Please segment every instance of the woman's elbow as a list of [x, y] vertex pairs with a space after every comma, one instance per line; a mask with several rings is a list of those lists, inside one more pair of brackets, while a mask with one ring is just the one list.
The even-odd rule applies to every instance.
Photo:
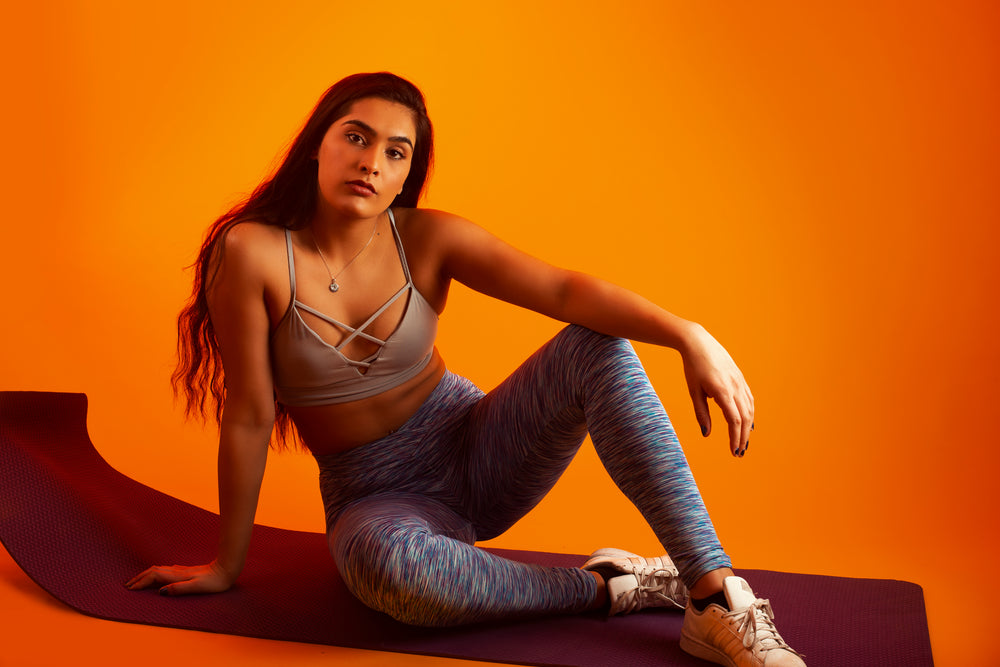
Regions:
[[245, 429], [270, 432], [275, 422], [275, 406], [273, 400], [251, 399], [227, 396], [222, 418], [224, 424], [237, 425]]

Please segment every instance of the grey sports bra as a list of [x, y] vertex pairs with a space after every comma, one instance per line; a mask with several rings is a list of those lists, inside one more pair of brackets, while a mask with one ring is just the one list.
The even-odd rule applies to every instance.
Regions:
[[[289, 406], [312, 406], [348, 402], [373, 396], [393, 388], [416, 376], [431, 361], [437, 330], [438, 316], [413, 284], [392, 212], [388, 210], [391, 227], [406, 280], [405, 285], [356, 329], [297, 301], [293, 250], [290, 232], [285, 230], [291, 293], [289, 306], [270, 338], [270, 352], [275, 393], [278, 401]], [[407, 293], [409, 297], [404, 314], [398, 326], [385, 341], [364, 332], [386, 309]], [[303, 320], [300, 311], [305, 311], [345, 331], [346, 335], [339, 345], [333, 346], [326, 342]], [[377, 352], [364, 360], [351, 360], [340, 351], [357, 336], [381, 346]]]

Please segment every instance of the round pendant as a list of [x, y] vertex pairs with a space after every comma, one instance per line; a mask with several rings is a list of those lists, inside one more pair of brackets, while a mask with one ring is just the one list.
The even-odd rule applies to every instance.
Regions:
[[331, 282], [329, 286], [329, 290], [334, 293], [339, 291], [340, 287], [338, 283], [335, 280]]

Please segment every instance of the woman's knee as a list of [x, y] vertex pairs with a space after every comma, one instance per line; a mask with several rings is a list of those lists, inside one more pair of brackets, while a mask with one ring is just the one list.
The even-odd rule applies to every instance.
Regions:
[[564, 342], [572, 347], [587, 351], [593, 351], [615, 354], [632, 352], [632, 347], [628, 340], [624, 338], [603, 334], [583, 326], [574, 324], [570, 324], [556, 335], [555, 340]]
[[569, 325], [562, 330], [553, 341], [570, 363], [571, 367], [578, 370], [599, 372], [609, 370], [620, 369], [622, 364], [639, 364], [638, 359], [631, 342], [624, 338], [606, 335], [578, 325]]

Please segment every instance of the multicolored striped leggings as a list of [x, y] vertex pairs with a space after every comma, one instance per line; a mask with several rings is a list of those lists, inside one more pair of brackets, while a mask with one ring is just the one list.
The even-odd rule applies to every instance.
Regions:
[[563, 473], [589, 431], [598, 455], [615, 483], [642, 513], [678, 567], [688, 586], [712, 569], [729, 566], [669, 420], [629, 342], [570, 325], [538, 351], [498, 387], [486, 395], [465, 379], [448, 372], [418, 412], [400, 429], [384, 438], [337, 455], [317, 457], [331, 551], [346, 585], [363, 603], [406, 623], [427, 626], [446, 626], [519, 616], [580, 612], [592, 605], [598, 590], [591, 574], [575, 568], [550, 568], [509, 561], [472, 546], [502, 533], [535, 506]]

